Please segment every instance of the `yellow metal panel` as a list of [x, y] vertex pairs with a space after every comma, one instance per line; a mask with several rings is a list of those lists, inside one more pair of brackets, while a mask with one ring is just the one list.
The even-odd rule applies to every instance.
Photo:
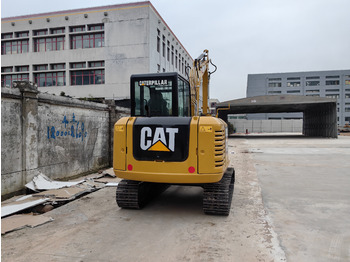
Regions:
[[[127, 125], [127, 153], [125, 166], [132, 165], [132, 170], [121, 171], [115, 170], [116, 175], [119, 177], [133, 180], [153, 182], [174, 183], [198, 183], [201, 178], [197, 173], [197, 133], [198, 117], [193, 117], [190, 124], [189, 149], [189, 153], [188, 157], [185, 161], [181, 162], [150, 161], [142, 161], [136, 160], [133, 156], [133, 125], [136, 118], [129, 118]], [[190, 173], [189, 168], [193, 167], [195, 171], [194, 173]], [[208, 182], [213, 178], [208, 178]]]
[[[115, 173], [118, 177], [133, 180], [151, 182], [181, 184], [191, 184], [212, 183], [221, 180], [223, 174], [227, 167], [227, 158], [225, 148], [225, 127], [225, 123], [213, 117], [193, 117], [190, 124], [189, 151], [188, 157], [185, 161], [181, 162], [149, 161], [140, 161], [133, 158], [133, 125], [135, 121], [136, 117], [129, 117], [127, 121], [126, 137], [127, 145], [126, 161], [124, 166], [124, 170], [119, 170], [114, 167]], [[193, 167], [195, 171], [192, 174], [188, 168]], [[132, 170], [128, 170], [128, 167], [132, 168]]]
[[209, 116], [205, 117], [200, 117], [198, 129], [199, 129], [198, 138], [198, 169], [200, 174], [210, 174], [219, 173], [223, 174], [227, 167], [227, 154], [225, 148], [226, 141], [225, 132], [226, 126], [224, 122], [217, 118]]
[[113, 156], [113, 165], [114, 169], [119, 170], [125, 170], [126, 168], [126, 138], [126, 126], [128, 119], [128, 117], [124, 117], [117, 121], [114, 126], [114, 135]]

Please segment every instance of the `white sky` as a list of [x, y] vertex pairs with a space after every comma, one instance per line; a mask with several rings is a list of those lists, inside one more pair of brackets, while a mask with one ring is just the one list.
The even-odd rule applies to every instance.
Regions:
[[[194, 59], [205, 49], [209, 49], [212, 62], [218, 66], [218, 70], [211, 78], [210, 97], [223, 101], [246, 97], [247, 74], [327, 70], [350, 69], [350, 0], [197, 0], [153, 0], [151, 2]], [[93, 0], [1, 0], [1, 17], [7, 17], [55, 11], [133, 2], [126, 0]]]

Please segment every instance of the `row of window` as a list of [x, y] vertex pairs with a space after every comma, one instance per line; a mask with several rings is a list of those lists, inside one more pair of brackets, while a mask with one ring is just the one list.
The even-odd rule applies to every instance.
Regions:
[[[180, 52], [174, 48], [174, 45], [170, 45], [170, 41], [166, 39], [165, 35], [162, 35], [162, 42], [161, 39], [161, 34], [159, 29], [157, 29], [157, 52], [162, 54], [162, 55], [172, 65], [182, 73], [184, 74], [187, 66], [189, 66], [189, 63], [185, 60], [184, 56], [181, 56]], [[158, 72], [160, 72], [160, 66], [159, 64]], [[163, 72], [165, 72], [165, 69], [163, 69]], [[161, 50], [161, 45], [162, 47], [162, 53]]]
[[[326, 79], [338, 79], [341, 77], [338, 75], [332, 75], [328, 76], [325, 76]], [[304, 78], [306, 78], [306, 80], [308, 80], [320, 79], [320, 76], [308, 76]], [[282, 81], [282, 78], [268, 78], [268, 81]], [[287, 80], [301, 80], [301, 77], [288, 77]], [[350, 78], [350, 75], [346, 75], [345, 78]]]
[[[306, 90], [306, 96], [320, 96], [320, 94], [313, 94], [319, 92], [319, 90]], [[340, 96], [340, 94], [326, 94], [325, 97], [330, 98], [334, 98], [338, 99]], [[282, 94], [282, 91], [278, 90], [276, 91], [268, 91], [268, 94]], [[300, 90], [288, 90], [287, 93], [300, 93]], [[346, 93], [344, 97], [346, 98], [350, 98], [350, 93]]]
[[[70, 26], [68, 31], [72, 33], [76, 32], [95, 31], [105, 30], [104, 29], [104, 24], [93, 24], [91, 25]], [[45, 29], [33, 30], [33, 36], [42, 36], [50, 34], [64, 34], [67, 28], [63, 27], [58, 27], [60, 28], [53, 28]], [[7, 39], [18, 38], [29, 37], [29, 31], [23, 31], [19, 32], [3, 33], [1, 35], [1, 39]]]
[[[105, 72], [103, 68], [105, 65], [105, 61], [90, 61], [86, 62], [77, 62], [69, 63], [70, 70], [70, 85], [90, 85], [105, 84], [105, 78], [104, 76]], [[33, 80], [39, 87], [52, 86], [66, 86], [66, 72], [64, 71], [66, 67], [66, 63], [56, 63], [54, 64], [41, 64], [33, 65]], [[29, 81], [29, 70], [29, 65], [24, 65], [20, 66], [15, 66], [15, 72], [28, 72], [28, 73], [14, 74], [7, 74], [13, 72], [13, 67], [2, 67], [1, 70], [4, 73], [8, 73], [1, 76], [1, 86], [12, 87], [13, 81]], [[84, 70], [80, 70], [87, 68], [88, 65], [88, 69]], [[47, 71], [49, 72], [42, 72]]]
[[[79, 62], [69, 63], [69, 68], [73, 69], [86, 68], [88, 64], [88, 68], [93, 68], [104, 67], [106, 62], [102, 61], [92, 61], [90, 62]], [[57, 63], [55, 64], [37, 64], [33, 65], [33, 71], [37, 71], [56, 70], [63, 70], [67, 67], [65, 63]], [[13, 66], [7, 67], [1, 67], [1, 71], [2, 73], [21, 72], [25, 72], [29, 71], [29, 65], [23, 65], [21, 66], [15, 66], [15, 71], [13, 71]]]
[[[299, 81], [289, 81], [291, 82], [287, 82], [287, 87], [299, 87], [301, 86], [301, 82]], [[340, 80], [326, 80], [325, 83], [325, 85], [340, 85]], [[320, 85], [320, 81], [306, 81], [305, 84], [305, 86], [318, 86]], [[270, 82], [269, 84], [268, 82], [268, 87], [282, 87], [282, 83], [280, 82]], [[345, 85], [350, 85], [350, 80], [345, 80]]]
[[[104, 46], [104, 33], [95, 33], [91, 34], [76, 35], [70, 36], [70, 49], [91, 48], [96, 48]], [[53, 51], [64, 50], [65, 40], [64, 35], [59, 37], [55, 37], [35, 38], [33, 41], [34, 49], [33, 47], [34, 52], [40, 52]], [[29, 40], [15, 40], [11, 41], [1, 42], [1, 54], [3, 55], [10, 54], [29, 53]]]
[[[97, 70], [79, 70], [70, 72], [70, 85], [74, 86], [77, 85], [97, 85], [105, 83], [105, 69], [99, 69]], [[34, 81], [39, 87], [56, 86], [66, 86], [66, 72], [46, 72], [44, 73], [34, 73]], [[1, 75], [1, 87], [12, 87], [13, 81], [29, 81], [29, 74], [19, 74]]]

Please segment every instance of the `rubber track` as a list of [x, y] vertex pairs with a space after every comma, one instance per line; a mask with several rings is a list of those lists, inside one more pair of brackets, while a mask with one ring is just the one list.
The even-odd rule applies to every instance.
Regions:
[[152, 183], [137, 181], [128, 180], [124, 179], [124, 180], [120, 181], [117, 188], [116, 193], [116, 201], [119, 207], [127, 209], [141, 209], [149, 202], [155, 197], [159, 195], [167, 189], [169, 185], [157, 183]]
[[203, 210], [205, 214], [216, 215], [221, 215], [228, 216], [230, 212], [231, 205], [233, 192], [234, 191], [235, 173], [233, 168], [228, 168], [224, 174], [222, 179], [216, 183], [212, 183], [203, 185], [204, 190], [203, 197]]

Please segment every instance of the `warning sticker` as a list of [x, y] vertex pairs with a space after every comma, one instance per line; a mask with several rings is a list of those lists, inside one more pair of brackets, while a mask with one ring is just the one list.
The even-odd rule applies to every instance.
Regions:
[[213, 130], [212, 126], [204, 126], [200, 127], [200, 132], [212, 132]]
[[115, 126], [115, 130], [120, 132], [123, 131], [124, 131], [124, 126]]

